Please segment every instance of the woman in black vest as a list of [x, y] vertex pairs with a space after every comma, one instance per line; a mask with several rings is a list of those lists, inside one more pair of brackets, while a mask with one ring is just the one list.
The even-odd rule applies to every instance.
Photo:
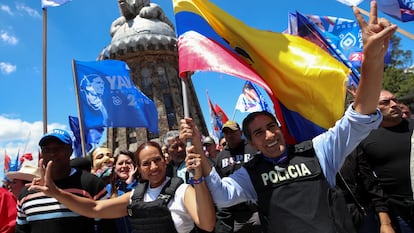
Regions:
[[73, 211], [85, 216], [93, 218], [117, 218], [129, 216], [131, 224], [135, 232], [189, 232], [193, 229], [195, 223], [201, 230], [212, 231], [215, 225], [215, 211], [211, 197], [206, 185], [201, 176], [201, 169], [199, 160], [192, 160], [187, 162], [187, 167], [194, 170], [194, 177], [192, 180], [193, 185], [184, 184], [181, 179], [166, 177], [166, 162], [160, 147], [156, 142], [146, 142], [139, 146], [135, 153], [138, 169], [144, 182], [140, 183], [134, 190], [116, 198], [100, 201], [77, 196], [56, 187], [54, 183], [50, 178], [50, 173], [52, 162], [49, 162], [46, 169], [42, 168], [42, 178], [34, 179], [30, 188], [42, 191], [47, 195], [55, 198], [61, 203]]

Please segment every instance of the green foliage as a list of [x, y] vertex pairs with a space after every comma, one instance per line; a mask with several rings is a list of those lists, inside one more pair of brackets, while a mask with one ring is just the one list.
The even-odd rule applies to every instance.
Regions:
[[385, 69], [384, 76], [383, 88], [392, 92], [398, 97], [401, 97], [414, 94], [414, 72], [412, 56], [412, 51], [410, 50], [405, 51], [400, 49], [400, 44], [401, 38], [394, 36], [391, 39], [392, 44], [391, 57], [391, 64], [387, 65]]

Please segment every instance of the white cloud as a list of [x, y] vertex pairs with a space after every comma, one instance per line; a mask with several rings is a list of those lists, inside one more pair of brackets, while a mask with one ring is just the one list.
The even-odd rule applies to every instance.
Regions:
[[16, 71], [16, 66], [12, 64], [4, 62], [0, 62], [0, 72], [1, 72], [5, 74], [9, 74]]
[[16, 45], [18, 43], [18, 39], [14, 36], [8, 34], [8, 32], [4, 31], [0, 31], [0, 39], [5, 42], [12, 45]]
[[[38, 155], [38, 142], [43, 134], [43, 122], [39, 121], [33, 122], [29, 122], [14, 118], [10, 118], [4, 115], [0, 115], [0, 158], [7, 150], [7, 154], [12, 157], [16, 156], [17, 153], [21, 154], [26, 153], [32, 153], [34, 157]], [[56, 123], [48, 124], [48, 129], [59, 128], [66, 129], [65, 125]]]
[[23, 4], [16, 4], [16, 9], [19, 11], [23, 11], [23, 12], [28, 14], [30, 16], [34, 18], [40, 18], [38, 19], [42, 18], [41, 14], [38, 11]]
[[9, 6], [5, 5], [0, 5], [0, 10], [9, 14], [10, 15], [14, 15]]

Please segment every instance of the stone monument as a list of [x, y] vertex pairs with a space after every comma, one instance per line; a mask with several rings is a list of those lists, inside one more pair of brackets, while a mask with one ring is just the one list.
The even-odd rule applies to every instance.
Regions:
[[[115, 152], [120, 149], [128, 149], [134, 152], [139, 144], [148, 140], [157, 140], [162, 144], [164, 135], [169, 131], [179, 129], [179, 122], [184, 116], [181, 80], [178, 75], [178, 63], [177, 40], [173, 24], [165, 15], [160, 6], [147, 0], [118, 0], [121, 16], [113, 21], [110, 30], [112, 41], [99, 55], [98, 60], [110, 59], [126, 61], [131, 71], [131, 77], [136, 86], [147, 96], [153, 100], [157, 107], [160, 133], [157, 135], [151, 134], [144, 128], [108, 128], [107, 135], [107, 147], [112, 148]], [[209, 135], [197, 97], [191, 80], [186, 80], [190, 116], [194, 119], [204, 135]]]

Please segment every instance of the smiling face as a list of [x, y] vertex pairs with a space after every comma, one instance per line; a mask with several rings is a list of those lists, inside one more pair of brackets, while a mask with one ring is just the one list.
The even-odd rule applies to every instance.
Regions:
[[125, 181], [129, 178], [130, 171], [133, 171], [135, 167], [133, 160], [127, 155], [123, 154], [119, 154], [116, 158], [116, 160], [114, 170], [120, 180]]
[[155, 147], [151, 145], [147, 145], [136, 152], [136, 157], [138, 161], [138, 169], [141, 175], [142, 179], [148, 180], [151, 188], [154, 188], [159, 186], [165, 181], [166, 177], [166, 162], [160, 148]]
[[258, 150], [262, 152], [266, 156], [272, 158], [278, 157], [284, 153], [286, 149], [286, 143], [283, 135], [281, 130], [278, 125], [274, 120], [269, 117], [265, 115], [257, 115], [247, 126], [250, 133], [249, 143]]

